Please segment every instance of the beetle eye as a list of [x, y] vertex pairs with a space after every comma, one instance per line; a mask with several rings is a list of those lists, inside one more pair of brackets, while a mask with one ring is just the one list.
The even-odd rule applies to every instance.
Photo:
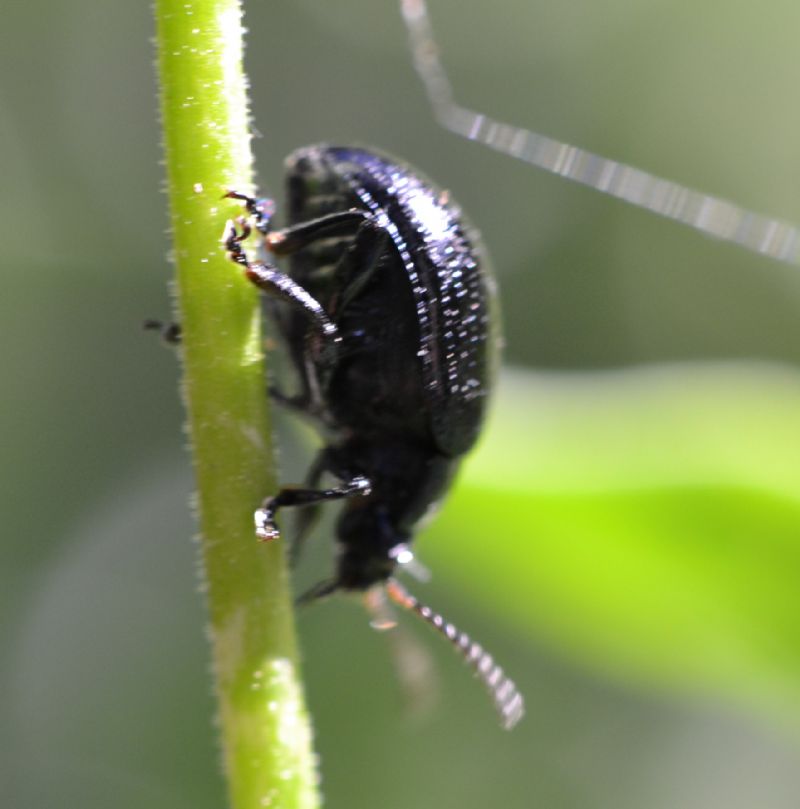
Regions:
[[524, 700], [513, 681], [506, 676], [502, 668], [494, 662], [493, 657], [467, 635], [430, 608], [422, 604], [394, 579], [389, 579], [386, 584], [386, 594], [396, 604], [415, 613], [446, 637], [487, 688], [504, 728], [508, 730], [514, 727], [524, 715]]

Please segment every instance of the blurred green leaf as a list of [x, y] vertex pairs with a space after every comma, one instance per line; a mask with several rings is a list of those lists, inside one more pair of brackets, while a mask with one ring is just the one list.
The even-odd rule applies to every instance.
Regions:
[[597, 669], [648, 684], [679, 686], [714, 692], [800, 719], [800, 485], [795, 470], [800, 453], [800, 375], [776, 366], [728, 364], [582, 374], [513, 373], [504, 377], [485, 443], [468, 464], [461, 483], [424, 548], [480, 601], [527, 631]]

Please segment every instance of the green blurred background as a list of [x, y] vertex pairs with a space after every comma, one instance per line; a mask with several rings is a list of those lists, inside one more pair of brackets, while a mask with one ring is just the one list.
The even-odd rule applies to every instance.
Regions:
[[[484, 695], [449, 649], [425, 627], [407, 626], [434, 658], [439, 699], [424, 717], [413, 714], [395, 678], [388, 639], [371, 631], [359, 606], [343, 599], [302, 612], [300, 626], [324, 792], [329, 807], [483, 806], [615, 809], [796, 808], [800, 786], [800, 552], [798, 271], [720, 244], [450, 136], [435, 126], [411, 66], [394, 3], [249, 2], [249, 62], [261, 187], [280, 197], [282, 157], [298, 145], [323, 140], [374, 145], [406, 158], [451, 190], [484, 233], [501, 285], [509, 366], [487, 434], [439, 521], [419, 539], [420, 555], [436, 575], [415, 591], [494, 651], [528, 697], [528, 717], [511, 735], [499, 730]], [[167, 316], [168, 253], [149, 3], [31, 1], [5, 8], [0, 36], [0, 155], [4, 280], [0, 303], [4, 385], [0, 661], [0, 803], [9, 807], [217, 808], [224, 804], [211, 719], [213, 709], [188, 505], [190, 489], [174, 358], [139, 330], [144, 316]], [[463, 104], [799, 223], [798, 3], [596, 0], [484, 3], [432, 0], [439, 40]], [[284, 427], [283, 478], [296, 481], [308, 456], [297, 434]], [[331, 562], [324, 529], [297, 577], [305, 585]]]

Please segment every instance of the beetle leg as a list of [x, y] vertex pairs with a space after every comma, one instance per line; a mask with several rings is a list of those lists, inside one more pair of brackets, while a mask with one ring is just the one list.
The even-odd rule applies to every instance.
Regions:
[[280, 407], [290, 411], [297, 415], [313, 422], [317, 427], [321, 424], [334, 430], [336, 426], [320, 401], [319, 393], [315, 395], [311, 392], [292, 395], [274, 386], [269, 386], [268, 392], [272, 400]]
[[245, 275], [254, 285], [271, 295], [287, 302], [303, 310], [316, 326], [323, 337], [330, 343], [336, 343], [340, 341], [337, 327], [330, 319], [319, 302], [303, 287], [272, 265], [262, 262], [253, 262], [245, 265]]
[[355, 234], [363, 223], [371, 219], [372, 215], [367, 211], [356, 209], [335, 212], [275, 231], [269, 231], [269, 223], [273, 210], [270, 200], [261, 200], [230, 190], [224, 197], [243, 201], [247, 211], [253, 219], [255, 227], [264, 235], [264, 246], [275, 255], [288, 255], [320, 240]]
[[270, 199], [258, 199], [238, 192], [234, 190], [230, 190], [222, 197], [243, 201], [248, 214], [253, 218], [255, 226], [263, 235], [268, 232], [271, 219], [275, 211], [275, 207], [274, 202]]
[[355, 235], [366, 222], [372, 222], [372, 216], [369, 212], [357, 209], [345, 210], [313, 219], [279, 230], [268, 233], [265, 237], [265, 247], [276, 256], [288, 255], [321, 240]]
[[266, 499], [254, 515], [257, 537], [262, 541], [268, 541], [280, 538], [280, 533], [275, 521], [276, 512], [281, 508], [303, 506], [330, 500], [342, 499], [354, 496], [368, 496], [371, 491], [371, 482], [363, 476], [356, 476], [339, 486], [323, 490], [298, 488], [283, 488], [274, 496]]
[[246, 277], [260, 289], [303, 310], [314, 324], [326, 342], [329, 353], [341, 339], [336, 327], [325, 312], [321, 304], [303, 287], [272, 265], [261, 261], [252, 262], [248, 261], [241, 244], [252, 233], [248, 222], [241, 220], [241, 233], [237, 229], [235, 223], [229, 221], [223, 238], [223, 242], [231, 260], [243, 267]]
[[269, 385], [268, 392], [271, 399], [278, 405], [297, 414], [315, 418], [316, 414], [310, 411], [308, 399], [301, 395], [292, 395], [285, 392], [274, 385]]
[[[293, 524], [292, 540], [289, 549], [289, 557], [290, 565], [293, 569], [299, 560], [302, 550], [311, 531], [319, 519], [321, 501], [307, 505], [298, 511]], [[330, 459], [328, 450], [324, 449], [318, 453], [307, 474], [305, 484], [306, 488], [312, 490], [318, 489], [321, 477], [330, 468]]]

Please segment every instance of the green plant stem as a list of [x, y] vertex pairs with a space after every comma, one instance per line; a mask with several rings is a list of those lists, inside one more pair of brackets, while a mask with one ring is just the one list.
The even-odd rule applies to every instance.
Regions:
[[282, 543], [261, 546], [254, 539], [252, 513], [266, 492], [275, 491], [257, 295], [236, 266], [226, 259], [220, 241], [226, 219], [240, 212], [236, 204], [220, 199], [228, 187], [249, 193], [253, 187], [246, 83], [242, 66], [241, 8], [238, 0], [156, 0], [156, 14], [162, 114], [177, 277], [178, 312], [183, 331], [183, 386], [197, 483], [203, 569], [206, 584], [222, 750], [232, 809], [272, 808], [305, 809], [318, 806], [310, 730], [299, 673], [291, 598]]

